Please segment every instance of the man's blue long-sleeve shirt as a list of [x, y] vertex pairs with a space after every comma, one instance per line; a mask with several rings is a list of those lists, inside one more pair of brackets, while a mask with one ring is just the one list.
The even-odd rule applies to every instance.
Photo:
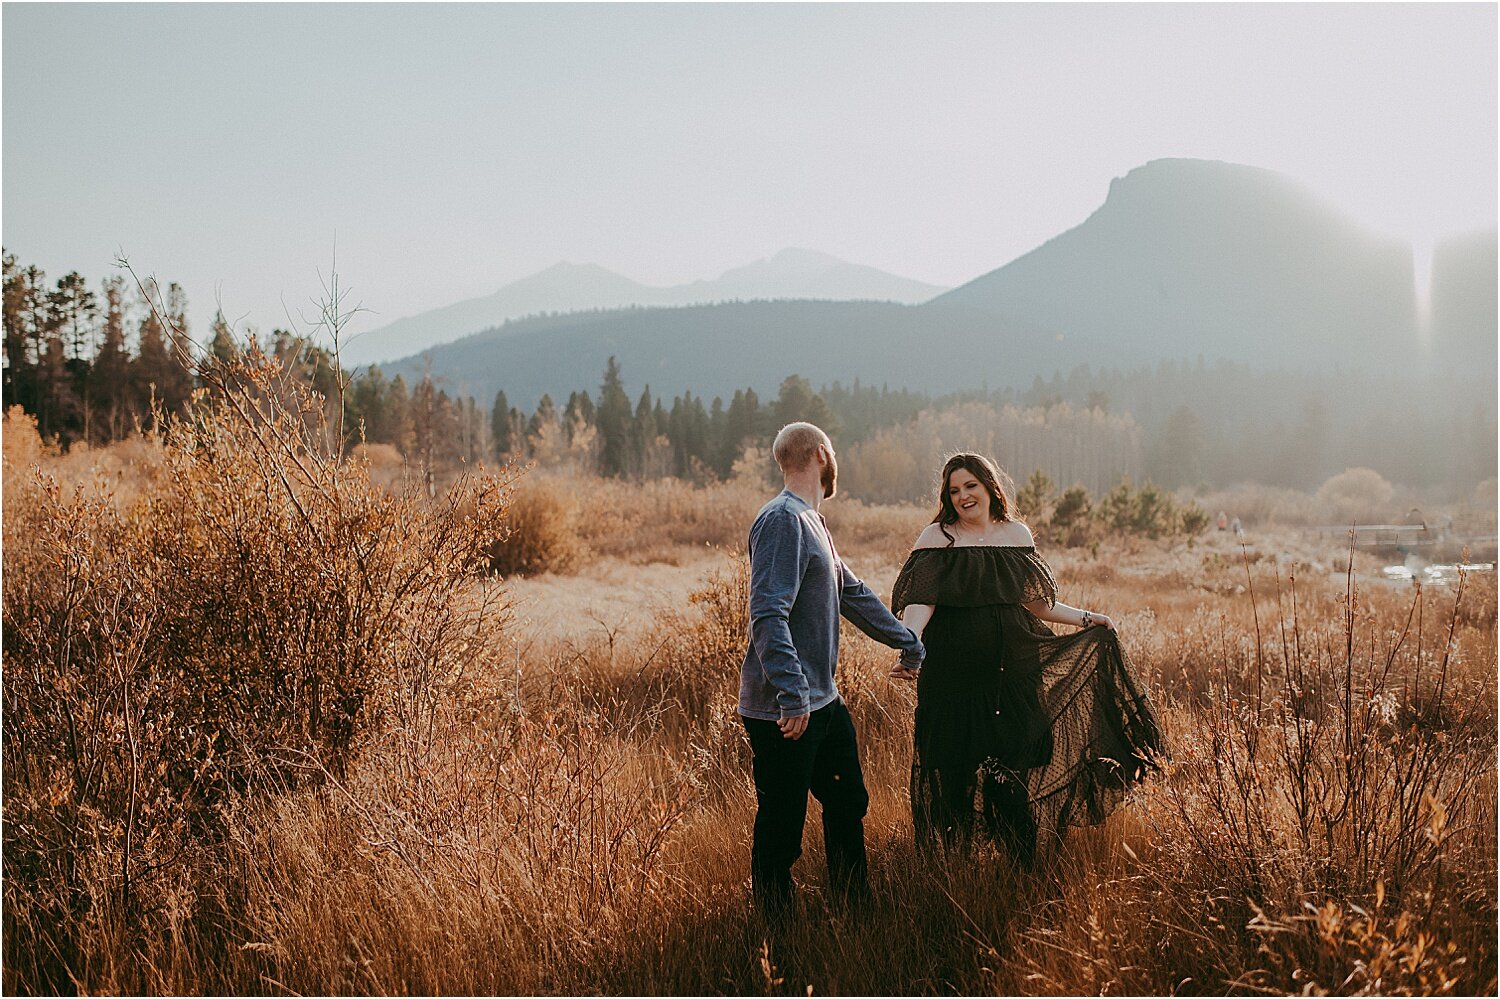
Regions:
[[824, 522], [812, 507], [787, 489], [763, 507], [750, 529], [749, 644], [742, 667], [738, 710], [744, 717], [768, 720], [811, 713], [839, 698], [834, 676], [839, 646], [839, 617], [841, 613], [867, 635], [903, 652], [903, 662], [918, 666], [925, 651], [914, 633], [891, 614], [885, 604], [837, 558]]

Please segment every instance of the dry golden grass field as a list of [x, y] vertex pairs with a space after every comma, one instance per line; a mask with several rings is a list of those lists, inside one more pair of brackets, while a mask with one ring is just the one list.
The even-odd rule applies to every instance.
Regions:
[[[351, 994], [956, 994], [1493, 993], [1496, 989], [1496, 594], [1493, 574], [1421, 589], [1381, 578], [1379, 562], [1284, 527], [1161, 540], [1104, 537], [1095, 548], [1043, 548], [1067, 602], [1107, 611], [1159, 707], [1173, 760], [1102, 826], [1071, 833], [1054, 868], [1026, 875], [988, 848], [954, 863], [915, 850], [907, 797], [913, 692], [886, 679], [892, 653], [847, 629], [839, 681], [858, 728], [872, 803], [867, 825], [876, 901], [852, 915], [827, 906], [815, 804], [797, 873], [805, 904], [797, 932], [774, 938], [751, 916], [747, 874], [753, 794], [735, 699], [746, 630], [742, 537], [767, 487], [465, 477], [435, 501], [372, 481], [367, 469], [300, 446], [298, 414], [269, 407], [259, 422], [208, 411], [195, 425], [104, 452], [52, 455], [13, 417], [4, 428], [4, 987], [7, 992]], [[927, 511], [835, 500], [826, 509], [845, 559], [884, 596]], [[481, 571], [506, 529], [534, 571], [502, 578]]]

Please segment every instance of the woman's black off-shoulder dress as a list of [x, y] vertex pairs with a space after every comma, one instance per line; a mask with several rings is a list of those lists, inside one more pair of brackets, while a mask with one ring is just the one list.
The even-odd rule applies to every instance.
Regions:
[[1112, 630], [1100, 627], [1058, 636], [1022, 605], [1034, 601], [1056, 602], [1056, 583], [1048, 566], [1031, 546], [919, 548], [908, 557], [895, 583], [891, 608], [899, 614], [910, 603], [936, 606], [922, 637], [928, 653], [919, 677], [911, 799], [918, 842], [967, 840], [979, 822], [987, 836], [1008, 846], [1023, 863], [1032, 863], [1040, 837], [1044, 846], [1054, 844], [1068, 825], [1100, 823], [1166, 747], [1153, 710]]

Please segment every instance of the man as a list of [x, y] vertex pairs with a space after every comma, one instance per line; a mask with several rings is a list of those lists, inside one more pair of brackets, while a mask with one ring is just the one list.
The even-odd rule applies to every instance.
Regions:
[[785, 918], [793, 908], [792, 866], [799, 857], [809, 790], [823, 806], [824, 837], [831, 884], [837, 897], [859, 899], [868, 893], [863, 821], [868, 804], [852, 721], [835, 685], [840, 613], [873, 638], [902, 652], [901, 667], [915, 671], [925, 655], [920, 641], [839, 558], [819, 506], [836, 492], [837, 466], [833, 445], [823, 430], [806, 422], [784, 426], [775, 439], [772, 452], [785, 478], [785, 490], [762, 508], [750, 530], [750, 642], [742, 667], [739, 708], [753, 751], [753, 772], [758, 808], [754, 826], [751, 870], [755, 904], [771, 919]]

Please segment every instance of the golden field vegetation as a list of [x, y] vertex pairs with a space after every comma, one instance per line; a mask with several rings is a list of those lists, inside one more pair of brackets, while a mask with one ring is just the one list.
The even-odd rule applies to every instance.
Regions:
[[[363, 462], [322, 457], [310, 416], [250, 360], [241, 388], [200, 398], [195, 417], [154, 438], [91, 454], [51, 455], [20, 416], [4, 426], [4, 989], [8, 992], [345, 993], [1484, 993], [1496, 990], [1496, 598], [1493, 575], [1421, 591], [1372, 579], [1365, 556], [1343, 575], [1291, 536], [1115, 539], [1103, 530], [1084, 547], [1047, 549], [1067, 601], [1108, 610], [1161, 712], [1173, 759], [1103, 826], [1072, 833], [1052, 869], [1025, 875], [989, 849], [945, 860], [915, 849], [907, 801], [913, 692], [886, 679], [893, 654], [848, 629], [839, 681], [858, 728], [872, 801], [867, 827], [876, 897], [870, 909], [846, 914], [826, 904], [815, 805], [798, 874], [805, 904], [797, 933], [771, 937], [749, 912], [747, 866], [754, 794], [734, 697], [746, 630], [744, 560], [733, 553], [767, 487], [748, 478], [710, 487], [471, 475], [433, 501]], [[605, 560], [681, 563], [690, 596], [663, 591], [646, 628], [518, 639], [497, 570], [588, 572]], [[844, 555], [868, 578], [890, 578], [927, 511], [836, 501], [827, 510]]]

